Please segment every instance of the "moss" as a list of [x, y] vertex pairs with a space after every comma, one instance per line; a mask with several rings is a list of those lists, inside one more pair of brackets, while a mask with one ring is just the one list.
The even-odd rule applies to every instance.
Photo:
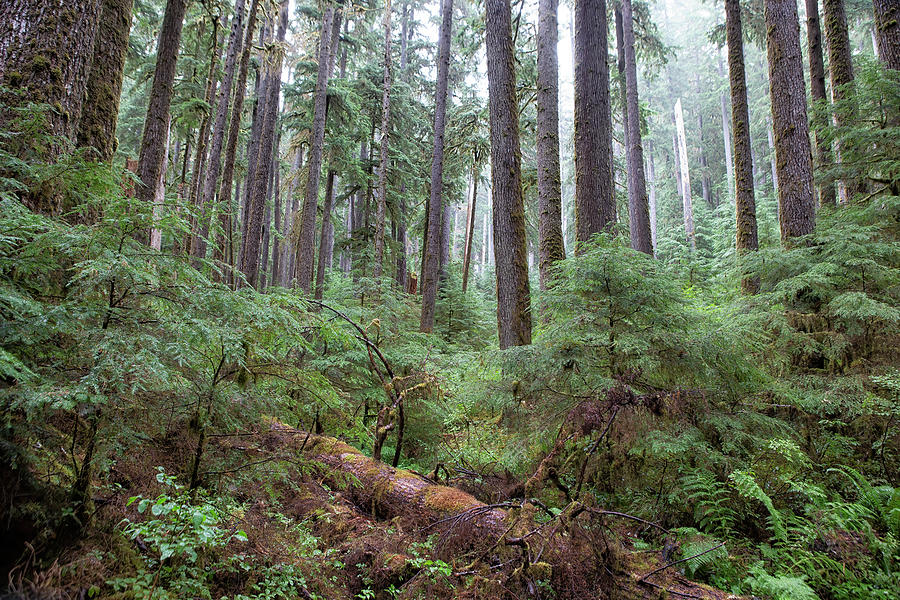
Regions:
[[425, 489], [425, 503], [426, 507], [434, 511], [445, 514], [457, 513], [473, 506], [478, 502], [471, 495], [453, 488], [435, 486]]

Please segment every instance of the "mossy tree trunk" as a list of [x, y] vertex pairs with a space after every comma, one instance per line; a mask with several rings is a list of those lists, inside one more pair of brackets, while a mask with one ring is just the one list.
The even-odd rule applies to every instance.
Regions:
[[94, 45], [92, 66], [87, 85], [85, 101], [78, 127], [77, 140], [78, 146], [95, 148], [99, 161], [106, 162], [111, 160], [117, 147], [116, 133], [117, 119], [132, 17], [132, 0], [102, 0], [100, 19]]
[[799, 24], [796, 0], [765, 0], [769, 78], [777, 178], [779, 182], [778, 191], [782, 243], [789, 246], [793, 238], [813, 233], [815, 226], [815, 204], [813, 192], [812, 160], [799, 33]]
[[893, 70], [900, 70], [900, 4], [895, 0], [873, 0], [877, 40], [879, 57], [886, 67]]
[[616, 214], [612, 175], [612, 137], [609, 83], [609, 68], [607, 62], [607, 35], [606, 0], [576, 0], [574, 9], [575, 81], [574, 109], [575, 179], [575, 210], [576, 244], [583, 244], [594, 234], [610, 228], [615, 224]]
[[[749, 111], [747, 94], [743, 47], [743, 39], [740, 4], [739, 0], [725, 0], [726, 22], [726, 40], [727, 44], [731, 98], [734, 153], [734, 169], [736, 217], [736, 251], [739, 256], [758, 249], [758, 234], [754, 190]], [[744, 276], [741, 283], [743, 293], [752, 294], [758, 290], [758, 278]]]
[[511, 30], [511, 12], [509, 0], [487, 0], [486, 5], [486, 39], [492, 180], [494, 249], [497, 287], [497, 314], [500, 349], [531, 343], [531, 326], [530, 295], [526, 249], [525, 215], [521, 175], [521, 158], [513, 40]]
[[[844, 0], [823, 0], [823, 16], [825, 28], [825, 36], [828, 50], [832, 97], [834, 103], [843, 103], [843, 106], [836, 106], [834, 114], [835, 125], [839, 127], [849, 127], [855, 120], [856, 114], [853, 65]], [[853, 177], [846, 177], [839, 181], [838, 190], [841, 203], [845, 204], [864, 190], [861, 180]], [[836, 139], [834, 148], [835, 160], [840, 164], [843, 160], [842, 142]]]
[[[821, 30], [818, 12], [818, 0], [806, 0], [807, 26], [808, 57], [811, 88], [811, 97], [813, 102], [827, 102]], [[818, 127], [814, 132], [816, 151], [816, 158], [820, 169], [828, 165], [831, 160], [831, 152]], [[836, 197], [833, 182], [828, 181], [822, 183], [818, 188], [819, 201], [821, 205], [835, 205]]]
[[[546, 289], [553, 264], [565, 258], [562, 228], [562, 204], [559, 145], [558, 76], [558, 0], [540, 0], [538, 20], [537, 95], [537, 166], [539, 209], [539, 284], [541, 289]], [[474, 227], [474, 214], [471, 214], [471, 227]]]

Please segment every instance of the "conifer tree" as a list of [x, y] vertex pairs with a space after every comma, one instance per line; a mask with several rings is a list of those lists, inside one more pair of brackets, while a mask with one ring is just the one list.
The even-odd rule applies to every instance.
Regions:
[[[806, 0], [807, 26], [807, 40], [811, 95], [813, 102], [827, 102], [825, 80], [821, 30], [818, 12], [818, 0]], [[816, 157], [820, 168], [829, 165], [831, 158], [831, 150], [817, 127], [814, 132], [816, 151]], [[832, 182], [825, 182], [818, 187], [819, 201], [821, 205], [833, 205], [837, 202]]]
[[873, 0], [877, 41], [879, 57], [888, 69], [900, 70], [900, 4], [895, 0]]

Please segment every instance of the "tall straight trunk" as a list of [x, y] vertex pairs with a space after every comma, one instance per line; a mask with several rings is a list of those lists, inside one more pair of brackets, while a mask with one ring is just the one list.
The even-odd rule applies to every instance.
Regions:
[[326, 266], [326, 248], [328, 239], [328, 227], [331, 223], [331, 217], [333, 201], [335, 174], [334, 170], [328, 170], [326, 181], [325, 196], [323, 210], [323, 218], [320, 236], [317, 266], [316, 286], [314, 292], [314, 299], [321, 300], [324, 294], [324, 281]]
[[[200, 202], [200, 195], [202, 191], [202, 182], [205, 172], [207, 153], [211, 127], [211, 114], [207, 113], [202, 117], [191, 181], [190, 201], [198, 214], [197, 218], [192, 219], [192, 238], [196, 237], [199, 232], [197, 226], [199, 222]], [[218, 87], [217, 70], [221, 54], [222, 48], [219, 38], [219, 21], [216, 17], [211, 38], [212, 47], [209, 53], [209, 64], [206, 83], [204, 100], [208, 106], [212, 106]], [[190, 246], [194, 251], [196, 242], [192, 239]]]
[[895, 0], [873, 0], [876, 34], [878, 49], [878, 56], [887, 69], [900, 70], [900, 4]]
[[474, 233], [474, 229], [476, 212], [479, 174], [479, 159], [477, 149], [473, 154], [472, 179], [472, 193], [471, 200], [468, 207], [466, 223], [466, 234], [463, 263], [462, 286], [463, 293], [466, 293], [471, 263], [472, 248]]
[[626, 115], [627, 145], [627, 169], [631, 248], [653, 256], [653, 246], [645, 178], [642, 142], [640, 130], [640, 120], [635, 51], [634, 26], [632, 4], [631, 0], [623, 0], [622, 7], [624, 38], [626, 99], [627, 111]]
[[[812, 102], [827, 102], [823, 53], [821, 31], [818, 10], [818, 0], [806, 0], [808, 56]], [[831, 152], [827, 142], [823, 137], [820, 130], [825, 123], [817, 123], [814, 132], [817, 162], [820, 169], [828, 165], [831, 160]], [[833, 182], [827, 181], [820, 185], [818, 189], [819, 201], [821, 205], [835, 205], [836, 197]]]
[[[537, 93], [537, 163], [539, 214], [539, 289], [546, 290], [553, 264], [565, 258], [562, 228], [562, 205], [559, 140], [558, 58], [557, 54], [558, 36], [558, 0], [540, 0], [538, 20]], [[477, 175], [475, 185], [477, 190]]]
[[[260, 245], [270, 170], [273, 168], [273, 153], [277, 151], [274, 147], [276, 123], [278, 113], [281, 82], [282, 55], [278, 52], [269, 66], [265, 94], [267, 99], [265, 112], [262, 119], [258, 158], [256, 162], [256, 172], [247, 182], [252, 191], [250, 209], [247, 219], [247, 236], [242, 241], [240, 265], [248, 284], [253, 287], [257, 287], [260, 255]], [[288, 0], [283, 0], [280, 9], [277, 40], [279, 44], [284, 42], [288, 19]]]
[[243, 20], [245, 0], [235, 0], [234, 16], [232, 22], [222, 81], [216, 105], [216, 114], [209, 153], [208, 165], [201, 190], [200, 201], [200, 221], [199, 232], [192, 253], [196, 258], [205, 258], [210, 227], [210, 220], [222, 162], [221, 157], [224, 144], [229, 105], [231, 101], [234, 78], [238, 55], [241, 51], [244, 22]]
[[125, 62], [131, 26], [132, 0], [100, 0], [101, 10], [97, 33], [94, 41], [92, 65], [85, 94], [85, 100], [78, 123], [77, 140], [78, 147], [91, 147], [95, 149], [99, 160], [105, 162], [111, 160], [117, 147], [116, 131]]
[[138, 188], [137, 197], [148, 204], [153, 201], [165, 157], [170, 106], [173, 93], [175, 72], [186, 7], [186, 0], [167, 0], [165, 12], [158, 40], [156, 65], [142, 137], [137, 174], [142, 183]]
[[[844, 5], [844, 0], [823, 0], [823, 16], [826, 42], [828, 50], [832, 97], [833, 103], [841, 103], [845, 105], [834, 110], [834, 119], [836, 127], [846, 127], [852, 124], [856, 116], [854, 90], [854, 75], [850, 42]], [[841, 203], [846, 204], [856, 195], [864, 191], [859, 179], [850, 177], [839, 180], [838, 191]], [[843, 162], [842, 141], [836, 140], [834, 146], [835, 161], [839, 164]]]
[[[614, 12], [614, 22], [616, 35], [617, 77], [617, 83], [620, 94], [620, 99], [622, 106], [622, 116], [623, 138], [625, 152], [627, 153], [628, 141], [628, 106], [626, 97], [625, 74], [625, 54], [624, 31], [621, 0], [615, 2]], [[627, 177], [627, 157], [626, 159], [626, 179]], [[613, 156], [613, 163], [615, 163], [615, 153]], [[615, 168], [613, 165], [614, 175], [615, 180]]]
[[325, 130], [327, 91], [329, 74], [330, 40], [333, 21], [335, 17], [335, 8], [330, 3], [325, 10], [320, 35], [318, 54], [318, 66], [317, 81], [314, 94], [314, 110], [312, 132], [308, 160], [308, 177], [301, 217], [300, 232], [296, 250], [296, 285], [307, 293], [312, 292], [312, 282], [315, 247], [316, 216], [321, 172]]
[[[164, 152], [161, 170], [155, 188], [152, 214], [154, 224], [161, 220], [164, 212], [165, 192], [165, 179], [168, 156], [168, 143], [171, 133], [171, 114], [169, 117], [166, 132], [166, 140], [164, 146]], [[162, 231], [155, 227], [151, 227], [149, 243], [150, 247], [156, 250], [161, 250], [162, 246]]]
[[[101, 0], [4, 0], [0, 5], [0, 85], [20, 94], [3, 92], [2, 100], [9, 106], [19, 106], [28, 101], [49, 104], [57, 109], [46, 114], [47, 133], [74, 139], [78, 131], [83, 109], [83, 99], [88, 88], [95, 60], [95, 46], [102, 7]], [[29, 194], [28, 202], [31, 208], [47, 214], [56, 214], [64, 208], [59, 204], [63, 197], [55, 194]], [[10, 111], [0, 116], [0, 127], [4, 126], [14, 113]], [[5, 139], [2, 146], [15, 153], [19, 150]], [[164, 122], [158, 136], [165, 135]]]
[[[263, 224], [261, 257], [260, 260], [259, 289], [263, 290], [267, 287], [268, 281], [269, 249], [270, 243], [271, 221], [271, 209], [270, 204], [267, 200], [264, 216]], [[269, 192], [269, 200], [271, 200], [272, 194], [272, 189], [270, 185]]]
[[[265, 67], [265, 57], [264, 48], [269, 45], [274, 34], [270, 19], [266, 19], [261, 27], [259, 37], [258, 66], [256, 70], [254, 99], [251, 117], [251, 126], [246, 148], [247, 166], [248, 177], [252, 177], [257, 171], [257, 161], [259, 157], [259, 148], [262, 124], [268, 99], [266, 92], [266, 76], [269, 71]], [[246, 185], [240, 211], [241, 217], [241, 235], [242, 245], [247, 237], [248, 218], [253, 190], [253, 185]], [[243, 269], [239, 258], [238, 268]]]
[[[274, 191], [273, 195], [274, 199], [273, 214], [272, 257], [272, 265], [270, 281], [272, 286], [279, 285], [282, 267], [281, 256], [281, 242], [280, 235], [282, 227], [282, 205], [281, 182], [280, 171], [276, 154], [273, 166], [274, 176]], [[276, 149], [280, 146], [280, 133], [275, 144]]]
[[482, 237], [481, 264], [483, 269], [488, 263], [487, 253], [488, 245], [488, 238], [489, 226], [488, 221], [489, 215], [489, 211], [485, 211], [483, 220]]
[[[771, 120], [767, 115], [766, 119], [767, 139], [770, 161], [772, 187], [777, 199], [777, 193], [779, 188], [778, 173], [776, 164], [774, 135], [774, 131], [771, 124]], [[779, 212], [780, 210], [780, 200], [779, 202]]]
[[[721, 119], [722, 123], [723, 143], [726, 165], [726, 178], [728, 193], [730, 196], [734, 191], [734, 165], [732, 151], [732, 138], [731, 125], [728, 112], [728, 103], [724, 92], [720, 94]], [[718, 58], [719, 76], [725, 76], [722, 66], [721, 53], [718, 53]]]
[[[521, 176], [521, 159], [513, 41], [511, 31], [511, 13], [509, 0], [486, 0], [486, 39], [492, 179], [493, 219], [497, 290], [497, 314], [500, 349], [531, 343], [531, 326], [530, 295], [526, 249], [525, 215]], [[582, 13], [581, 33], [586, 34], [584, 15]]]
[[389, 161], [388, 151], [389, 143], [390, 112], [391, 68], [391, 0], [386, 0], [384, 10], [383, 26], [385, 38], [381, 127], [379, 180], [376, 217], [375, 246], [375, 252], [373, 274], [376, 279], [381, 277], [383, 270], [383, 266], [385, 242], [385, 224], [387, 201], [387, 185]]
[[[734, 143], [735, 174], [736, 240], [736, 251], [739, 256], [758, 249], [758, 234], [753, 179], [753, 165], [751, 151], [750, 123], [744, 60], [740, 0], [725, 0], [726, 20], [726, 39], [727, 43]], [[742, 290], [749, 295], [758, 291], [758, 279], [744, 276], [742, 280]]]
[[647, 167], [648, 182], [650, 187], [649, 192], [648, 203], [651, 235], [651, 239], [655, 256], [656, 256], [657, 240], [657, 196], [653, 144], [652, 140], [648, 140]]
[[593, 235], [613, 226], [616, 219], [615, 201], [613, 192], [611, 142], [611, 114], [607, 52], [606, 0], [576, 0], [574, 9], [575, 67], [574, 123], [575, 167], [575, 209], [576, 245], [584, 243]]
[[[672, 138], [672, 144], [674, 160], [673, 162], [674, 172], [674, 176], [676, 184], [676, 193], [679, 198], [682, 198], [683, 194], [683, 184], [682, 177], [680, 153], [677, 130], [674, 130]], [[673, 127], [675, 124], [674, 111], [672, 117]]]
[[453, 0], [442, 0], [442, 18], [440, 31], [435, 98], [434, 139], [431, 172], [430, 197], [427, 213], [427, 229], [425, 235], [425, 248], [422, 269], [422, 311], [420, 321], [420, 331], [430, 333], [433, 329], [436, 297], [440, 264], [441, 218], [442, 210], [444, 143], [449, 66], [450, 41], [452, 22]]
[[451, 225], [455, 215], [454, 209], [449, 202], [444, 202], [441, 218], [441, 241], [440, 256], [439, 279], [442, 282], [446, 277], [447, 273], [447, 269], [451, 261]]
[[294, 246], [293, 241], [296, 233], [293, 228], [299, 217], [298, 212], [297, 184], [301, 167], [303, 163], [303, 147], [296, 150], [292, 163], [290, 172], [292, 175], [285, 204], [285, 216], [282, 226], [282, 235], [284, 239], [281, 259], [283, 266], [281, 272], [280, 286], [289, 287], [294, 276], [295, 254], [293, 250]]
[[680, 97], [675, 104], [675, 113], [678, 161], [680, 166], [684, 225], [685, 233], [692, 250], [696, 250], [696, 244], [692, 204], [692, 195], [689, 171], [683, 111]]
[[765, 18], [767, 30], [767, 47], [777, 175], [780, 183], [778, 190], [782, 243], [789, 246], [792, 238], [813, 233], [815, 225], [815, 204], [813, 192], [812, 161], [802, 63], [799, 38], [799, 25], [796, 0], [765, 0]]

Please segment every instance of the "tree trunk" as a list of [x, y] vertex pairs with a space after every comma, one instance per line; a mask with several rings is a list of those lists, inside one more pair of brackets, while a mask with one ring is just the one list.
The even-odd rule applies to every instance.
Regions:
[[[539, 212], [539, 288], [545, 290], [550, 279], [551, 270], [554, 263], [565, 258], [562, 229], [562, 204], [559, 145], [558, 84], [558, 0], [540, 0], [538, 21], [537, 94], [537, 165]], [[466, 260], [464, 283], [468, 265]], [[474, 225], [474, 215], [470, 227]], [[477, 174], [475, 186], [477, 190]]]
[[[847, 127], [852, 125], [855, 119], [854, 75], [851, 49], [844, 5], [844, 0], [823, 0], [823, 16], [826, 40], [829, 58], [829, 69], [831, 82], [832, 100], [835, 104], [842, 103], [834, 112], [834, 122], [837, 127]], [[838, 183], [838, 192], [841, 203], [846, 204], [856, 195], [864, 192], [861, 183], [857, 178], [842, 178]], [[835, 161], [839, 164], [843, 162], [842, 142], [835, 139], [834, 148]]]
[[302, 211], [299, 237], [296, 250], [296, 285], [306, 293], [312, 292], [312, 281], [315, 246], [316, 216], [323, 152], [325, 130], [327, 87], [329, 75], [330, 39], [333, 21], [335, 17], [335, 8], [330, 3], [325, 10], [320, 35], [318, 54], [318, 67], [317, 80], [314, 96], [314, 110], [312, 132], [308, 157], [308, 179]]
[[[259, 147], [263, 117], [268, 99], [266, 92], [266, 75], [269, 71], [265, 66], [265, 55], [264, 48], [269, 45], [274, 34], [270, 19], [265, 19], [259, 32], [259, 45], [260, 49], [257, 54], [258, 64], [256, 68], [254, 100], [251, 116], [251, 125], [246, 149], [247, 169], [248, 182], [252, 179], [257, 170], [257, 161], [259, 157]], [[241, 217], [241, 243], [244, 244], [247, 237], [248, 218], [253, 190], [253, 185], [248, 183], [245, 187], [240, 213]], [[237, 266], [240, 270], [243, 268], [239, 257]]]
[[[248, 185], [251, 189], [251, 197], [250, 210], [247, 219], [247, 236], [242, 242], [240, 265], [248, 284], [253, 287], [257, 287], [260, 256], [260, 245], [268, 184], [270, 171], [273, 167], [273, 153], [278, 152], [274, 147], [276, 123], [278, 113], [281, 82], [282, 55], [278, 52], [273, 62], [269, 67], [266, 79], [265, 95], [267, 99], [265, 112], [262, 117], [259, 149], [255, 173], [248, 181]], [[280, 11], [277, 40], [279, 44], [284, 42], [288, 19], [288, 0], [283, 0]]]
[[[229, 259], [225, 260], [224, 251], [221, 256], [222, 262], [226, 262], [229, 268], [226, 273], [226, 279], [229, 283], [233, 283], [234, 253], [233, 235], [234, 223], [234, 214], [232, 208], [231, 193], [234, 175], [234, 168], [241, 125], [242, 114], [251, 53], [253, 48], [252, 40], [255, 32], [259, 0], [252, 0], [246, 29], [238, 74], [238, 80], [234, 90], [234, 96], [222, 174], [221, 186], [218, 198], [220, 204], [224, 203], [228, 208], [220, 213], [220, 220], [224, 230], [228, 232]], [[224, 239], [217, 243], [216, 256], [224, 249]], [[240, 194], [236, 194], [240, 204]]]
[[[526, 249], [525, 214], [521, 178], [521, 158], [513, 42], [511, 32], [510, 0], [487, 0], [485, 4], [486, 16], [486, 39], [492, 179], [493, 220], [497, 290], [497, 313], [500, 349], [531, 343], [531, 323], [530, 296]], [[586, 33], [583, 21], [581, 33]]]
[[692, 251], [696, 250], [696, 245], [692, 205], [692, 195], [689, 172], [684, 121], [681, 101], [679, 98], [675, 105], [675, 113], [678, 162], [680, 166], [684, 225], [686, 237], [690, 245]]
[[148, 204], [153, 202], [164, 160], [166, 148], [170, 106], [173, 92], [177, 61], [186, 8], [186, 0], [167, 0], [165, 12], [159, 36], [155, 70], [142, 137], [137, 174], [143, 185], [139, 186], [137, 196], [140, 200]]
[[443, 0], [435, 97], [434, 138], [431, 172], [431, 182], [429, 203], [427, 213], [427, 226], [422, 271], [422, 311], [420, 321], [420, 332], [432, 333], [434, 325], [435, 304], [440, 266], [441, 216], [442, 212], [444, 141], [449, 65], [450, 41], [452, 22], [453, 0]]
[[812, 233], [815, 226], [815, 205], [813, 193], [812, 162], [799, 35], [799, 25], [796, 0], [765, 0], [765, 17], [766, 21], [770, 92], [771, 98], [777, 175], [780, 183], [778, 190], [782, 243], [789, 246], [792, 238]]
[[200, 203], [201, 211], [199, 231], [192, 254], [199, 259], [205, 258], [207, 249], [207, 239], [209, 235], [211, 213], [213, 212], [216, 190], [222, 163], [221, 158], [225, 136], [229, 105], [231, 101], [237, 57], [241, 50], [244, 24], [243, 20], [245, 0], [235, 0], [234, 14], [225, 62], [223, 78], [216, 106], [216, 114], [209, 154], [208, 165], [201, 190]]
[[576, 246], [585, 242], [594, 234], [612, 227], [617, 219], [613, 190], [611, 144], [611, 115], [607, 53], [606, 0], [576, 0], [574, 9], [575, 79], [574, 112]]
[[[401, 183], [398, 213], [397, 217], [397, 242], [399, 249], [396, 268], [396, 277], [399, 289], [402, 291], [407, 289], [407, 248], [408, 242], [407, 229], [406, 185]], [[409, 3], [404, 1], [402, 13], [400, 58], [400, 77], [405, 79], [408, 57], [408, 45], [410, 10]]]
[[385, 0], [383, 23], [385, 40], [384, 57], [383, 84], [380, 153], [379, 182], [376, 216], [375, 249], [373, 275], [376, 280], [382, 276], [385, 244], [385, 224], [387, 201], [387, 185], [389, 161], [388, 151], [389, 143], [390, 112], [391, 70], [391, 0]]
[[[0, 85], [24, 93], [20, 96], [4, 92], [2, 100], [10, 107], [19, 106], [26, 102], [47, 103], [56, 109], [46, 113], [48, 134], [67, 137], [74, 140], [78, 131], [95, 58], [95, 46], [102, 7], [100, 0], [4, 0], [0, 5]], [[56, 214], [63, 210], [61, 197], [52, 198], [44, 194], [26, 199], [32, 209], [48, 214]], [[4, 126], [12, 114], [0, 115], [0, 126]], [[18, 150], [10, 145], [12, 141], [4, 141], [3, 145], [15, 154]], [[112, 119], [114, 128], [115, 113], [104, 115], [104, 119]], [[121, 79], [121, 74], [110, 73]]]
[[[726, 32], [731, 96], [735, 170], [736, 242], [736, 250], [739, 257], [744, 254], [758, 249], [758, 239], [751, 150], [750, 124], [744, 60], [740, 0], [725, 0], [726, 20]], [[741, 282], [743, 293], [752, 294], [758, 290], [758, 278], [743, 277]]]
[[887, 69], [900, 70], [900, 4], [895, 0], [873, 0], [876, 34], [878, 45], [878, 54]]
[[633, 15], [631, 0], [623, 0], [623, 16], [626, 94], [627, 162], [628, 191], [631, 247], [636, 250], [653, 256], [653, 247], [646, 185], [643, 167], [644, 162], [640, 126], [639, 101], [638, 96]]
[[79, 147], [90, 147], [95, 149], [100, 162], [107, 162], [111, 160], [117, 148], [116, 129], [126, 56], [131, 26], [132, 0], [101, 0], [101, 11], [97, 34], [94, 42], [92, 65], [80, 118], [78, 124], [77, 143]]
[[[812, 103], [821, 102], [827, 103], [821, 32], [818, 11], [818, 0], [806, 0], [808, 54], [811, 89]], [[818, 166], [820, 170], [830, 164], [831, 158], [831, 152], [827, 142], [823, 137], [820, 130], [824, 123], [818, 123], [818, 127], [815, 127], [814, 133]], [[828, 181], [818, 186], [819, 201], [821, 205], [835, 205], [836, 199], [833, 183]]]
[[477, 149], [473, 154], [472, 179], [473, 180], [471, 200], [467, 211], [466, 232], [466, 236], [464, 252], [462, 282], [462, 292], [466, 293], [471, 263], [471, 259], [477, 203], [478, 183], [480, 177], [479, 168], [479, 155]]
[[[281, 256], [281, 245], [280, 234], [282, 230], [282, 207], [281, 180], [279, 164], [276, 155], [273, 167], [274, 173], [274, 184], [273, 231], [276, 232], [272, 236], [272, 267], [270, 281], [270, 285], [275, 286], [280, 284], [282, 267]], [[275, 144], [276, 148], [280, 147], [280, 133]]]
[[331, 220], [335, 174], [334, 170], [329, 170], [327, 174], [323, 214], [318, 256], [316, 284], [314, 294], [315, 300], [322, 300], [324, 292], [324, 281], [326, 265], [327, 230]]
[[292, 175], [286, 202], [286, 213], [282, 232], [284, 239], [284, 244], [282, 252], [282, 261], [284, 266], [282, 270], [281, 285], [288, 288], [294, 276], [295, 256], [294, 247], [295, 237], [299, 232], [294, 229], [299, 223], [298, 201], [296, 191], [300, 170], [303, 163], [303, 147], [297, 149], [292, 164], [291, 171]]

